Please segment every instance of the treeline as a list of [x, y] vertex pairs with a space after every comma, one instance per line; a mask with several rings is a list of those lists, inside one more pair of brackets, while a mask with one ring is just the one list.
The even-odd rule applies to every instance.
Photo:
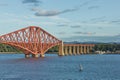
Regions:
[[[8, 45], [2, 44], [0, 44], [0, 52], [22, 52], [20, 51], [14, 47]], [[58, 46], [56, 46], [52, 48], [47, 51], [47, 53], [59, 52], [58, 51]]]
[[2, 44], [0, 44], [0, 52], [20, 52], [20, 51], [13, 47], [8, 45]]
[[[109, 44], [105, 43], [107, 44], [103, 43], [98, 43], [100, 44], [95, 44], [95, 46], [92, 51], [92, 52], [99, 51], [103, 51], [107, 52], [108, 51], [113, 52], [120, 51], [120, 44]], [[22, 52], [17, 49], [13, 47], [8, 45], [0, 44], [0, 52]], [[56, 46], [52, 48], [47, 51], [47, 53], [51, 53], [58, 52], [59, 47], [57, 46]]]
[[108, 43], [104, 44], [106, 43], [102, 44], [103, 43], [99, 44], [96, 44], [94, 48], [94, 51], [103, 51], [108, 52], [106, 51], [115, 52], [119, 50], [120, 50], [120, 44], [106, 44]]
[[46, 52], [47, 53], [51, 53], [58, 52], [59, 47], [58, 46], [54, 46], [56, 47], [53, 47]]

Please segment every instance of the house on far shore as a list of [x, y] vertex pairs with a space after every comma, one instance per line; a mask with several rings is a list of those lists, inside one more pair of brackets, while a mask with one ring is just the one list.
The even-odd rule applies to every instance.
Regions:
[[120, 50], [116, 50], [115, 54], [116, 53], [120, 53]]
[[104, 51], [95, 51], [96, 54], [103, 54], [107, 52]]

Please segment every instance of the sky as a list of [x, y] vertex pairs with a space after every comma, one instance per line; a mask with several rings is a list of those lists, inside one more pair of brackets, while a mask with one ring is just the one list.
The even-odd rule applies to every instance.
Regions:
[[51, 34], [60, 39], [64, 41], [77, 41], [81, 42], [88, 41], [100, 41], [105, 42], [103, 41], [110, 42], [120, 42], [120, 0], [0, 0], [0, 35], [1, 35], [15, 31], [19, 29], [24, 28], [30, 26], [38, 26], [42, 28]]

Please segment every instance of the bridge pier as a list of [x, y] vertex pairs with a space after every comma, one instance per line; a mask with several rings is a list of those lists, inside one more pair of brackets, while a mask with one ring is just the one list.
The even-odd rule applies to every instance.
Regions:
[[65, 53], [63, 54], [68, 55], [68, 46], [65, 46], [65, 52], [64, 50]]
[[83, 46], [81, 46], [80, 49], [80, 53], [83, 54]]
[[60, 56], [64, 56], [63, 44], [63, 42], [61, 42], [59, 46], [59, 51], [58, 55]]
[[25, 58], [30, 58], [31, 57], [36, 58], [40, 57], [44, 58], [46, 56], [43, 54], [30, 54], [32, 55], [28, 54], [25, 54]]
[[72, 55], [72, 48], [73, 47], [69, 46], [69, 54]]
[[79, 53], [79, 46], [77, 46], [77, 53], [79, 56], [80, 51]]
[[25, 58], [30, 58], [30, 54], [25, 54]]
[[45, 54], [40, 54], [40, 57], [44, 58], [45, 56]]
[[33, 59], [34, 58], [38, 58], [39, 56], [39, 54], [32, 54]]
[[86, 54], [86, 46], [84, 44], [84, 54]]
[[73, 55], [76, 55], [76, 46], [73, 46]]
[[91, 47], [87, 46], [87, 53], [90, 53], [90, 48]]

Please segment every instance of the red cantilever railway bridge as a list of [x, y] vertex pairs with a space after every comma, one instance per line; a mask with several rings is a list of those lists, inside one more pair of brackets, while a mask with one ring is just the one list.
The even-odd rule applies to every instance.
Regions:
[[[42, 57], [44, 57], [45, 52], [49, 49], [57, 45], [59, 46], [59, 51], [58, 55], [62, 56], [68, 54], [70, 50], [71, 53], [72, 51], [72, 50], [69, 49], [73, 49], [73, 53], [75, 54], [77, 53], [81, 54], [82, 53], [87, 53], [87, 50], [89, 53], [88, 48], [89, 47], [89, 50], [95, 45], [91, 44], [87, 45], [89, 46], [83, 45], [81, 46], [82, 45], [78, 45], [74, 44], [70, 45], [65, 45], [65, 50], [64, 47], [63, 42], [47, 32], [41, 28], [39, 27], [33, 26], [29, 26], [29, 27], [18, 30], [4, 35], [0, 36], [0, 43], [9, 45], [15, 47], [20, 50], [25, 54], [25, 57], [30, 57], [30, 55], [31, 53], [33, 57], [38, 57], [40, 55]], [[75, 49], [76, 51], [75, 47], [72, 48], [71, 46], [73, 45], [74, 46], [76, 46], [77, 50], [76, 52]], [[83, 46], [83, 47], [85, 49], [79, 48], [82, 47]], [[83, 50], [81, 52], [80, 50], [81, 50]]]

